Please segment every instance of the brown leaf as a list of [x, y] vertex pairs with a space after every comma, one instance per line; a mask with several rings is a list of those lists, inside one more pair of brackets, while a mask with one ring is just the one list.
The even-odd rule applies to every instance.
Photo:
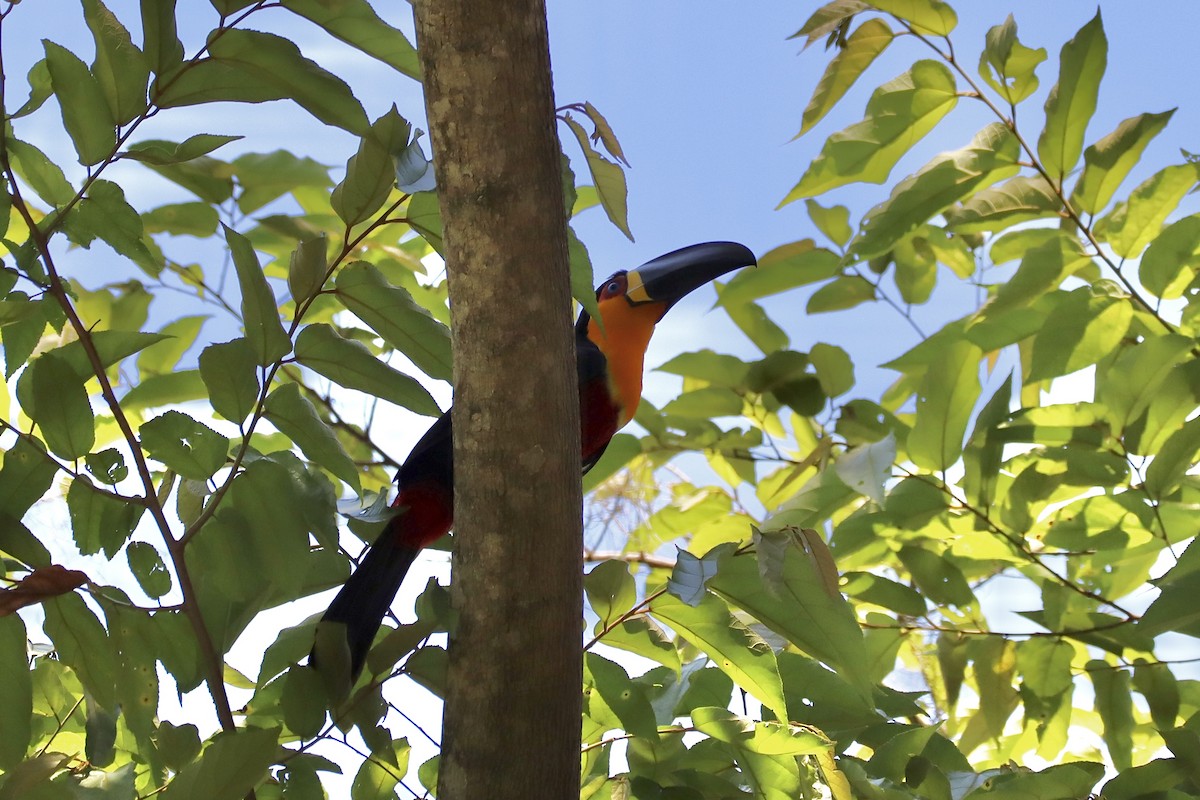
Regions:
[[10, 589], [0, 591], [0, 617], [10, 615], [19, 609], [74, 590], [88, 581], [86, 574], [80, 571], [67, 569], [60, 565], [51, 565], [47, 567], [37, 569]]
[[824, 589], [829, 596], [835, 598], [840, 598], [838, 570], [830, 550], [823, 538], [817, 531], [808, 528], [802, 529], [788, 528], [798, 535], [805, 552], [809, 556], [821, 577]]

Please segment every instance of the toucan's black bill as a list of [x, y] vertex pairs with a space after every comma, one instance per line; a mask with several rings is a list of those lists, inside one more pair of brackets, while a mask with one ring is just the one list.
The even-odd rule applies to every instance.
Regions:
[[755, 256], [746, 246], [731, 242], [711, 242], [686, 247], [658, 257], [627, 273], [626, 299], [633, 305], [656, 302], [665, 303], [668, 308], [692, 291], [733, 270], [747, 266], [756, 266]]

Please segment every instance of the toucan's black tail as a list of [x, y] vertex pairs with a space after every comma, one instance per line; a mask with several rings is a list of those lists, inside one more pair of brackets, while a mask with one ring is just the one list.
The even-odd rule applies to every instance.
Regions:
[[420, 550], [397, 543], [389, 525], [371, 548], [332, 602], [318, 625], [318, 638], [310, 663], [316, 663], [320, 652], [322, 661], [331, 643], [323, 640], [333, 634], [330, 623], [340, 623], [344, 628], [344, 640], [348, 648], [351, 682], [356, 679], [362, 669], [376, 634], [407, 572]]

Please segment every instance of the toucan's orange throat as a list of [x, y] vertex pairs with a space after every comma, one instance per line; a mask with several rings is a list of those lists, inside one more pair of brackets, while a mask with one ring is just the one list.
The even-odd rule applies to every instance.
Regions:
[[609, 389], [614, 400], [621, 410], [620, 426], [626, 424], [634, 415], [640, 400], [645, 352], [654, 330], [655, 325], [668, 308], [666, 303], [647, 303], [633, 306], [623, 297], [618, 296], [601, 300], [599, 306], [604, 325], [604, 329], [593, 319], [588, 322], [588, 338], [600, 348], [607, 361]]

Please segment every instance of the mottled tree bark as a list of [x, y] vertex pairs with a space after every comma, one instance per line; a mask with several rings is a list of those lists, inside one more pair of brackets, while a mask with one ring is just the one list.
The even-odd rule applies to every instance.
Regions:
[[454, 347], [455, 548], [452, 593], [460, 618], [451, 644], [438, 793], [442, 800], [578, 797], [581, 712], [581, 514], [578, 404], [559, 146], [556, 134], [544, 5], [542, 1], [416, 0], [417, 32], [446, 245]]

